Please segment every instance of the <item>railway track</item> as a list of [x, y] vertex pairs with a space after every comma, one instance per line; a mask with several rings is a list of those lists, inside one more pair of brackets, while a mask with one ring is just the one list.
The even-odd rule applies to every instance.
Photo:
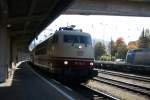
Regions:
[[[70, 81], [69, 84], [65, 82], [64, 84], [64, 81], [62, 82], [58, 80], [56, 81], [58, 81], [65, 86], [70, 88], [76, 92], [86, 97], [87, 98], [89, 98], [89, 100], [119, 100], [119, 99], [114, 97], [110, 95], [99, 91], [93, 88], [88, 86], [89, 85], [83, 84], [78, 85], [80, 84], [70, 84]], [[35, 67], [32, 66], [32, 67], [35, 71], [41, 75], [46, 79], [49, 79], [53, 77], [54, 76], [50, 76], [48, 72], [40, 69], [41, 68]]]
[[150, 78], [148, 77], [141, 76], [130, 74], [123, 73], [111, 71], [105, 70], [98, 70], [99, 74], [100, 73], [116, 76], [123, 77], [125, 78], [137, 80], [146, 82], [150, 82]]
[[91, 100], [120, 100], [120, 99], [113, 96], [109, 94], [102, 92], [95, 88], [91, 86], [86, 85], [88, 84], [81, 83], [83, 84], [72, 86], [73, 85], [69, 86], [71, 85], [68, 86], [67, 84], [68, 87], [76, 91], [86, 97], [90, 99]]
[[96, 99], [101, 100], [99, 99], [104, 100], [120, 100], [118, 98], [114, 97], [109, 94], [102, 92], [96, 89], [85, 84], [80, 85], [84, 87], [81, 88], [85, 88], [84, 89], [89, 91], [90, 93], [94, 94], [95, 97], [92, 99]]
[[95, 81], [105, 83], [110, 85], [117, 86], [117, 87], [125, 89], [131, 91], [145, 95], [150, 97], [150, 89], [145, 87], [140, 86], [127, 83], [126, 83], [119, 81], [105, 78], [99, 76], [92, 79]]

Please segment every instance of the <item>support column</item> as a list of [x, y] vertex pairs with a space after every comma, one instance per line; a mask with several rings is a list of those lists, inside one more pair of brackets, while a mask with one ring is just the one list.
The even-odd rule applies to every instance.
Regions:
[[4, 28], [0, 26], [0, 82], [4, 82], [8, 77], [8, 69], [11, 65], [10, 64], [10, 57], [11, 59], [10, 54], [10, 38], [7, 32], [6, 28]]
[[12, 60], [12, 66], [15, 66], [17, 62], [17, 47], [15, 43], [15, 42], [12, 41], [12, 58], [13, 62]]

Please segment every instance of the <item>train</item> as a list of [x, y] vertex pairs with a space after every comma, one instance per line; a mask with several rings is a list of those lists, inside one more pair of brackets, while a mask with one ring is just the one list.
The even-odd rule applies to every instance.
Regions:
[[60, 27], [58, 31], [57, 29], [54, 34], [46, 40], [35, 47], [32, 52], [32, 62], [33, 64], [41, 67], [46, 69], [51, 73], [55, 75], [67, 78], [80, 79], [86, 78], [85, 79], [91, 78], [98, 75], [97, 74], [98, 72], [94, 70], [94, 49], [92, 45], [91, 35], [90, 34], [78, 29], [74, 29], [74, 27], [70, 26], [68, 27]]
[[140, 48], [138, 49], [132, 49], [127, 52], [126, 61], [126, 62], [130, 64], [141, 65], [150, 65], [150, 48]]

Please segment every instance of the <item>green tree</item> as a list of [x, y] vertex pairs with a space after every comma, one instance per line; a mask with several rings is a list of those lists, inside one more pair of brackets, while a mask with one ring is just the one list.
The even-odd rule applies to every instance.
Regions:
[[143, 30], [140, 37], [139, 36], [138, 44], [138, 48], [150, 48], [150, 33], [149, 29], [144, 30], [143, 28]]
[[95, 59], [98, 60], [99, 58], [100, 57], [106, 53], [105, 49], [105, 45], [103, 45], [100, 41], [98, 42], [97, 42], [94, 49], [95, 51], [94, 50], [95, 55]]
[[118, 58], [125, 59], [127, 51], [128, 51], [127, 46], [124, 41], [124, 39], [120, 37], [120, 38], [117, 39], [116, 42], [117, 51], [115, 55], [117, 59]]
[[112, 40], [111, 40], [108, 45], [108, 49], [111, 56], [115, 56], [116, 52], [117, 52], [117, 48], [114, 41]]

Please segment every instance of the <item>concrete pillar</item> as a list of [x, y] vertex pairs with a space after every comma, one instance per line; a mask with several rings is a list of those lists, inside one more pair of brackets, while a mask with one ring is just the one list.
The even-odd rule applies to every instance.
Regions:
[[15, 42], [12, 41], [12, 65], [15, 66], [17, 62], [17, 47], [15, 43]]
[[7, 32], [6, 28], [4, 28], [0, 26], [0, 82], [3, 82], [7, 79], [8, 75], [8, 69], [11, 65], [10, 64], [10, 57], [11, 59], [10, 54], [10, 38]]

